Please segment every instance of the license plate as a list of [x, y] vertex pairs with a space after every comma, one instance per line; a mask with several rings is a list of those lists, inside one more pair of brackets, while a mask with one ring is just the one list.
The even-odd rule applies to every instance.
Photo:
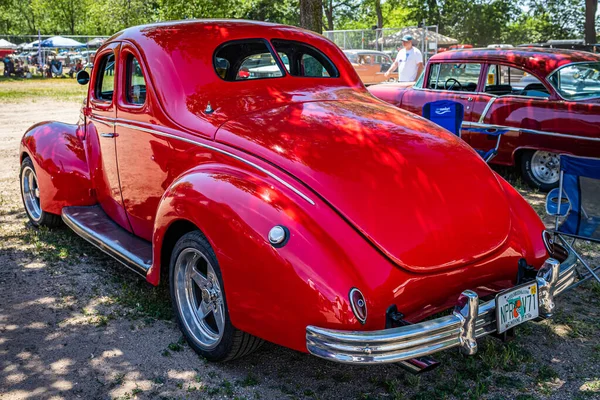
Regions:
[[531, 282], [500, 293], [496, 295], [496, 306], [497, 332], [502, 333], [509, 329], [526, 321], [537, 318], [539, 314], [538, 288], [536, 282]]

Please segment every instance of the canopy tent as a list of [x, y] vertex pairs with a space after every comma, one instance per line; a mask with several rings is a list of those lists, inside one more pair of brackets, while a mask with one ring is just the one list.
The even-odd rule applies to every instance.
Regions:
[[4, 39], [0, 39], [0, 49], [15, 49], [17, 46], [14, 44]]
[[39, 40], [36, 40], [36, 41], [23, 45], [22, 48], [24, 50], [28, 50], [37, 49], [39, 44]]
[[405, 28], [392, 34], [387, 34], [382, 38], [377, 39], [377, 42], [386, 46], [402, 46], [401, 38], [406, 35], [411, 35], [416, 43], [420, 43], [424, 38], [426, 32], [426, 37], [427, 42], [437, 42], [438, 46], [443, 46], [447, 45], [458, 44], [458, 40], [454, 39], [431, 30], [424, 31], [426, 29], [415, 27], [408, 27], [410, 28]]
[[101, 38], [94, 38], [86, 43], [87, 46], [90, 47], [98, 47], [102, 45], [105, 41], [107, 39]]
[[73, 39], [67, 38], [60, 36], [55, 36], [50, 38], [46, 39], [41, 42], [41, 47], [52, 48], [67, 48], [84, 47], [85, 45]]

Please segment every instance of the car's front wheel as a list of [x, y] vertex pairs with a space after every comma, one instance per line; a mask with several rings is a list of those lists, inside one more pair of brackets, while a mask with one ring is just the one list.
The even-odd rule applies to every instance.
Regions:
[[524, 152], [521, 158], [521, 171], [524, 181], [533, 188], [546, 192], [558, 186], [560, 172], [559, 168], [560, 164], [559, 154], [545, 151], [538, 150]]
[[178, 324], [190, 346], [199, 354], [212, 361], [228, 361], [245, 355], [257, 349], [264, 341], [235, 328], [230, 321], [221, 272], [215, 255], [210, 245], [202, 233], [198, 231], [192, 231], [181, 237], [176, 244], [171, 256], [170, 267], [170, 288], [172, 303]]
[[33, 163], [29, 157], [25, 157], [22, 162], [21, 167], [20, 174], [21, 194], [26, 213], [32, 224], [36, 227], [44, 226], [49, 227], [55, 227], [60, 225], [62, 221], [60, 216], [43, 211], [41, 207], [40, 196], [40, 189], [38, 183], [37, 175]]

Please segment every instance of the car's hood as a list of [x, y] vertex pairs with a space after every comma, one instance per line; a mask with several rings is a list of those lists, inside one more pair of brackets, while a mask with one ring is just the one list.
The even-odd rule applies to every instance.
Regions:
[[332, 101], [297, 103], [240, 117], [223, 125], [217, 132], [216, 140], [241, 149], [267, 160], [298, 179], [318, 194], [386, 256], [403, 268], [416, 272], [430, 272], [468, 263], [498, 249], [508, 238], [511, 222], [506, 196], [491, 170], [469, 146], [446, 131], [421, 118], [367, 98], [364, 102]]

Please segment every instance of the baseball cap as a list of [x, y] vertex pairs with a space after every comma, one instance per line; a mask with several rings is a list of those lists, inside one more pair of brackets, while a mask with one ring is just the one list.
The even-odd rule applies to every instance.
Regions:
[[407, 34], [408, 35], [404, 35], [401, 40], [404, 42], [405, 41], [412, 41], [413, 39], [413, 37], [411, 35]]

